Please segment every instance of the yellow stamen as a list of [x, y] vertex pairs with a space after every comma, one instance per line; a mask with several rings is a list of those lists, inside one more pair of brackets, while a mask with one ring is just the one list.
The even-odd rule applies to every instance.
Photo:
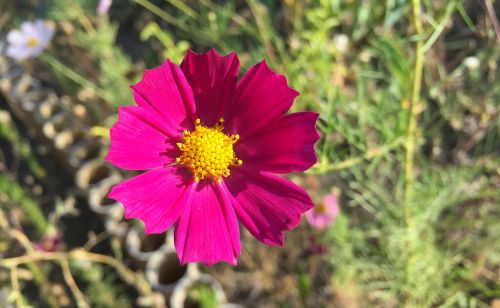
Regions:
[[27, 45], [30, 47], [35, 47], [37, 46], [39, 42], [37, 38], [33, 37], [32, 37], [27, 40]]
[[324, 202], [320, 202], [315, 206], [314, 211], [317, 214], [325, 214], [327, 211], [327, 207], [325, 203]]
[[242, 165], [242, 160], [238, 159], [234, 153], [233, 146], [239, 139], [239, 135], [226, 135], [223, 131], [223, 126], [224, 120], [220, 119], [214, 127], [207, 127], [202, 124], [200, 119], [196, 119], [195, 131], [183, 131], [183, 143], [177, 143], [178, 148], [181, 150], [181, 155], [176, 158], [176, 162], [185, 166], [193, 172], [195, 183], [203, 179], [208, 178], [214, 179], [217, 183], [221, 183], [221, 176], [226, 177], [230, 175], [229, 167]]

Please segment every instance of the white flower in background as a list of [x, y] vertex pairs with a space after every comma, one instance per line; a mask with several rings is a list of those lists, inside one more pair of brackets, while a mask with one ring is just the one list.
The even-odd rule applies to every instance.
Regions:
[[468, 56], [470, 57], [465, 58], [463, 63], [469, 70], [473, 70], [477, 69], [480, 65], [480, 61], [477, 57], [473, 56]]
[[112, 0], [100, 0], [97, 7], [96, 11], [98, 15], [103, 15], [107, 13], [109, 9], [112, 4]]
[[344, 54], [348, 51], [349, 45], [349, 38], [347, 35], [343, 34], [338, 34], [340, 35], [336, 35], [333, 40], [336, 48], [339, 53]]
[[38, 56], [47, 46], [52, 38], [54, 33], [54, 29], [48, 25], [44, 20], [37, 20], [34, 22], [27, 21], [22, 23], [20, 29], [10, 31], [7, 36], [7, 40], [8, 44], [6, 52], [7, 56], [11, 57], [18, 60], [22, 60]]

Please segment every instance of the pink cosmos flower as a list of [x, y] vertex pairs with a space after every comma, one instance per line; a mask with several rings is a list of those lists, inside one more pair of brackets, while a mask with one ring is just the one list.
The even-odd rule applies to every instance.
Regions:
[[314, 144], [319, 138], [315, 125], [319, 114], [308, 112], [286, 114], [298, 93], [287, 85], [286, 78], [271, 71], [265, 61], [253, 66], [238, 82], [239, 60], [235, 53], [222, 56], [212, 49], [203, 55], [188, 51], [180, 67], [168, 60], [159, 67], [145, 71], [141, 81], [131, 87], [138, 106], [120, 107], [118, 121], [111, 130], [111, 146], [106, 159], [118, 167], [133, 170], [149, 170], [114, 187], [108, 196], [124, 204], [126, 218], [140, 218], [145, 224], [146, 233], [161, 233], [175, 224], [175, 248], [182, 264], [199, 261], [209, 265], [222, 261], [235, 265], [240, 249], [239, 220], [256, 238], [269, 245], [284, 245], [283, 231], [296, 227], [300, 222], [300, 215], [314, 206], [306, 192], [285, 178], [273, 175], [306, 170], [317, 161]]
[[53, 252], [58, 251], [60, 246], [61, 246], [62, 240], [62, 236], [59, 234], [55, 234], [53, 235], [48, 235], [44, 236], [41, 240], [33, 244], [34, 248], [39, 251], [46, 252]]
[[103, 15], [107, 14], [108, 11], [112, 4], [112, 0], [100, 0], [96, 9], [96, 13], [99, 15]]
[[331, 225], [334, 221], [339, 212], [339, 209], [336, 196], [332, 194], [328, 194], [323, 197], [322, 201], [317, 204], [314, 208], [310, 210], [305, 213], [306, 218], [310, 225], [317, 228], [321, 229]]
[[7, 56], [11, 57], [17, 60], [22, 60], [38, 56], [47, 46], [52, 38], [54, 33], [54, 29], [48, 25], [44, 20], [37, 20], [34, 22], [27, 21], [22, 23], [20, 29], [10, 31], [7, 36], [8, 46], [6, 52]]

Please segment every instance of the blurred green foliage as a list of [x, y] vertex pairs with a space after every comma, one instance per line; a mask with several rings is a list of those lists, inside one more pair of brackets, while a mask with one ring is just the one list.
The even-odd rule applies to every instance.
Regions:
[[[0, 202], [0, 207], [11, 207], [14, 205], [18, 205], [26, 215], [26, 217], [35, 228], [38, 236], [42, 236], [47, 230], [48, 223], [46, 218], [35, 200], [28, 195], [22, 186], [18, 183], [2, 168], [0, 175], [0, 196], [4, 196], [4, 200]], [[12, 149], [22, 160], [26, 161], [32, 173], [40, 179], [44, 179], [46, 175], [45, 169], [42, 166], [34, 154], [30, 145], [27, 140], [23, 139], [9, 114], [0, 108], [0, 141], [5, 142], [10, 142]], [[5, 155], [3, 151], [0, 154]]]
[[9, 178], [4, 174], [0, 174], [0, 192], [3, 193], [7, 200], [6, 204], [10, 203], [18, 205], [21, 209], [26, 215], [27, 220], [35, 227], [37, 232], [40, 237], [46, 232], [48, 224], [47, 225], [47, 220], [38, 205], [38, 203], [28, 196], [26, 192], [23, 189], [21, 185]]
[[129, 297], [126, 295], [126, 291], [123, 286], [116, 283], [118, 279], [116, 275], [113, 271], [107, 270], [101, 266], [88, 263], [75, 263], [71, 265], [74, 272], [81, 279], [81, 283], [85, 285], [84, 294], [90, 299], [91, 307], [105, 308], [110, 306], [111, 302], [116, 307], [121, 307], [126, 308], [133, 307]]
[[17, 128], [14, 124], [10, 115], [7, 111], [0, 109], [0, 138], [4, 139], [12, 144], [14, 151], [19, 151], [19, 155], [22, 160], [26, 161], [29, 166], [32, 173], [42, 181], [46, 176], [46, 172], [34, 154], [32, 147], [27, 140], [23, 139], [20, 134]]
[[217, 300], [216, 295], [212, 288], [206, 285], [202, 284], [195, 285], [190, 291], [189, 290], [186, 307], [190, 303], [201, 308], [217, 308], [219, 305]]
[[[214, 46], [222, 52], [237, 51], [244, 70], [264, 57], [278, 71], [285, 74], [291, 86], [301, 93], [293, 109], [320, 111], [323, 138], [318, 145], [319, 162], [311, 171], [314, 175], [338, 170], [336, 182], [322, 184], [345, 186], [343, 212], [328, 233], [333, 269], [332, 282], [338, 293], [353, 296], [362, 303], [404, 303], [409, 306], [425, 307], [438, 304], [467, 307], [488, 305], [488, 300], [499, 295], [498, 282], [477, 277], [479, 258], [485, 271], [498, 263], [499, 249], [495, 234], [499, 227], [498, 210], [494, 207], [500, 197], [495, 187], [498, 178], [495, 154], [499, 148], [498, 131], [498, 88], [496, 64], [500, 55], [491, 26], [479, 33], [467, 13], [464, 1], [422, 2], [426, 21], [422, 36], [414, 35], [411, 3], [404, 1], [284, 1], [280, 3], [248, 0], [244, 9], [234, 4], [209, 1], [190, 2], [189, 13], [175, 6], [159, 6], [148, 0], [135, 0], [166, 23], [168, 29], [161, 33], [155, 23], [154, 35], [175, 59], [179, 59], [185, 48], [184, 41], [193, 42], [194, 48], [202, 51]], [[417, 152], [415, 159], [417, 176], [411, 199], [405, 199], [403, 166], [414, 79], [415, 43], [420, 39], [425, 53], [423, 88], [417, 108], [418, 124], [416, 131]], [[460, 146], [477, 129], [464, 129], [468, 120], [486, 128], [472, 148], [466, 163], [457, 156]], [[456, 57], [455, 45], [459, 43], [481, 46]], [[456, 31], [466, 33], [455, 38], [448, 32], [451, 20], [460, 27]], [[482, 156], [488, 157], [488, 167], [475, 163]], [[178, 38], [177, 49], [173, 40], [160, 39], [162, 35]], [[460, 229], [459, 225], [469, 231], [460, 233], [459, 240], [452, 240]], [[306, 279], [297, 273], [304, 293]], [[467, 67], [475, 58], [478, 67]], [[439, 58], [437, 53], [444, 53], [448, 58]], [[448, 133], [450, 125], [454, 129], [452, 137]], [[467, 205], [471, 201], [478, 204], [472, 208]], [[459, 166], [451, 165], [458, 160]]]

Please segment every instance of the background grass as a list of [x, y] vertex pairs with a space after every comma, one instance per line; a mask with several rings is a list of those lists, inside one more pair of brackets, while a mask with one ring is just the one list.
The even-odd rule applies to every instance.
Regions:
[[[325, 285], [333, 293], [332, 306], [486, 307], [500, 295], [500, 266], [499, 171], [500, 135], [499, 114], [500, 88], [498, 69], [500, 49], [492, 15], [482, 1], [389, 0], [385, 1], [303, 1], [293, 0], [203, 1], [151, 0], [115, 1], [109, 16], [95, 16], [96, 1], [70, 0], [20, 1], [14, 5], [6, 0], [0, 0], [9, 13], [1, 29], [4, 33], [26, 19], [43, 18], [57, 21], [58, 32], [51, 49], [38, 60], [34, 72], [43, 71], [56, 78], [46, 80], [62, 92], [85, 104], [97, 132], [113, 125], [116, 106], [133, 103], [127, 85], [138, 80], [143, 68], [158, 65], [167, 57], [179, 64], [188, 48], [201, 52], [213, 47], [224, 54], [235, 50], [241, 59], [242, 73], [255, 63], [265, 58], [272, 68], [286, 76], [290, 85], [301, 93], [292, 111], [310, 110], [320, 112], [319, 129], [323, 138], [317, 143], [318, 163], [307, 172], [307, 177], [316, 178], [320, 184], [310, 189], [315, 201], [333, 188], [340, 190], [341, 214], [329, 229], [314, 234], [329, 250], [322, 258], [327, 265], [329, 278]], [[309, 269], [296, 267], [298, 297], [285, 302], [270, 296], [265, 300], [272, 304], [315, 306], [320, 287], [309, 274]], [[7, 121], [0, 121], [0, 137], [20, 150], [32, 173], [43, 178], [43, 163], [37, 162], [19, 135], [10, 130]], [[1, 175], [0, 189], [11, 203], [30, 213], [31, 201], [19, 195], [20, 188]], [[33, 223], [39, 228], [44, 222], [35, 215]], [[95, 279], [83, 272], [86, 280]]]

